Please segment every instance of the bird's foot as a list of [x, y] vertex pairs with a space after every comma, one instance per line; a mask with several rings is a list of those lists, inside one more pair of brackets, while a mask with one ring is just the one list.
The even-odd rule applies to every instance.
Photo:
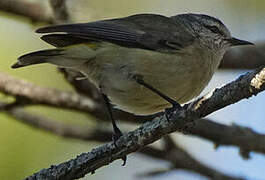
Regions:
[[[114, 128], [114, 133], [112, 137], [112, 139], [114, 143], [115, 147], [117, 147], [116, 141], [117, 143], [117, 141], [123, 134], [120, 130], [119, 128]], [[123, 160], [123, 162], [122, 166], [125, 166], [126, 164], [127, 156], [123, 156], [121, 159]]]
[[171, 103], [172, 105], [172, 107], [170, 108], [166, 108], [165, 111], [165, 115], [168, 121], [168, 123], [173, 114], [175, 110], [182, 110], [183, 108], [179, 103], [175, 101], [176, 102]]

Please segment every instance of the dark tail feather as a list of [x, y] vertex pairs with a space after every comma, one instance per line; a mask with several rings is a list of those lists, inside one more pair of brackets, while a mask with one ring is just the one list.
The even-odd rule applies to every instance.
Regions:
[[55, 56], [62, 55], [62, 51], [64, 50], [58, 49], [53, 49], [49, 50], [46, 50], [38, 51], [27, 54], [24, 55], [18, 58], [18, 62], [17, 62], [10, 67], [14, 68], [18, 68], [30, 65], [37, 64], [45, 63], [47, 62], [46, 60], [50, 58]]

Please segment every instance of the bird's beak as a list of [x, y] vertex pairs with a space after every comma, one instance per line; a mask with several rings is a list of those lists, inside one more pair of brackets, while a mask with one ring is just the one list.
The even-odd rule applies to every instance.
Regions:
[[248, 41], [242, 40], [235, 38], [231, 38], [226, 40], [232, 45], [230, 46], [234, 46], [247, 45], [253, 45], [255, 44]]

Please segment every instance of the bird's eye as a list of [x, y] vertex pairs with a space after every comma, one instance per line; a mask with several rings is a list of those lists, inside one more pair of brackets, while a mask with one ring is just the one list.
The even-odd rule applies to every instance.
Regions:
[[217, 26], [206, 26], [206, 28], [207, 28], [214, 33], [222, 35], [223, 35], [225, 34], [221, 31], [219, 29]]

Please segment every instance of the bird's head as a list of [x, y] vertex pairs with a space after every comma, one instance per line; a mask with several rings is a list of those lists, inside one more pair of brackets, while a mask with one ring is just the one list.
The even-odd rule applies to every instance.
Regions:
[[183, 14], [175, 16], [172, 17], [172, 18], [182, 22], [188, 29], [191, 33], [193, 35], [205, 46], [208, 48], [216, 50], [225, 50], [229, 47], [233, 46], [246, 45], [253, 45], [253, 43], [243, 40], [238, 39], [231, 36], [230, 32], [226, 26], [218, 19], [207, 15], [199, 14], [194, 14], [188, 13], [190, 14]]

